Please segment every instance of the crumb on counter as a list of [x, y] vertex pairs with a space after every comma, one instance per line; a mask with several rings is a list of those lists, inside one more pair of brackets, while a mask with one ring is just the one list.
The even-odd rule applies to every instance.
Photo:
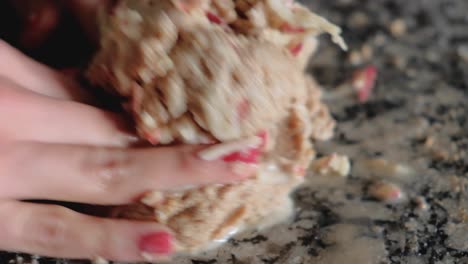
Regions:
[[395, 184], [383, 181], [380, 181], [375, 183], [370, 186], [368, 192], [370, 196], [379, 200], [383, 202], [390, 203], [401, 201], [404, 195], [404, 194], [401, 188]]
[[313, 162], [312, 166], [312, 170], [317, 173], [321, 175], [329, 175], [333, 176], [348, 177], [351, 167], [349, 159], [347, 156], [334, 153], [333, 154], [323, 157]]
[[405, 176], [411, 174], [411, 170], [408, 166], [388, 160], [379, 158], [374, 159], [368, 159], [363, 161], [362, 164], [364, 168], [368, 170], [368, 172], [377, 176], [386, 177]]
[[401, 37], [406, 34], [407, 28], [405, 21], [402, 19], [396, 19], [392, 21], [389, 26], [389, 29], [391, 33], [394, 37]]
[[109, 261], [108, 261], [101, 257], [97, 257], [93, 260], [92, 264], [109, 264]]

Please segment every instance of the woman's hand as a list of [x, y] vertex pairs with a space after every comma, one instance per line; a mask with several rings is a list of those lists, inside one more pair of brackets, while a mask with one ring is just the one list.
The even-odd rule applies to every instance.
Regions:
[[241, 180], [251, 175], [256, 168], [242, 163], [203, 160], [196, 154], [204, 147], [194, 146], [148, 148], [129, 148], [136, 140], [127, 124], [119, 115], [96, 108], [86, 103], [92, 98], [71, 79], [40, 64], [31, 60], [4, 42], [0, 42], [0, 217], [0, 250], [19, 251], [54, 257], [75, 258], [93, 258], [99, 256], [110, 260], [129, 261], [143, 260], [144, 253], [157, 257], [169, 255], [172, 250], [170, 231], [154, 223], [99, 218], [80, 214], [60, 206], [28, 203], [19, 200], [38, 199], [68, 201], [92, 204], [113, 205], [131, 203], [150, 190], [171, 190], [190, 185], [201, 185], [211, 183], [227, 183]]

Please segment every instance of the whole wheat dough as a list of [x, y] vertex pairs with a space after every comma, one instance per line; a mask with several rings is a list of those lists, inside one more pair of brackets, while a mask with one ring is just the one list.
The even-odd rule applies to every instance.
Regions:
[[126, 98], [126, 107], [133, 115], [139, 135], [154, 144], [222, 144], [236, 142], [261, 135], [267, 144], [263, 147], [259, 171], [254, 178], [238, 184], [209, 186], [171, 193], [153, 192], [143, 199], [142, 203], [122, 207], [115, 211], [116, 216], [137, 219], [152, 219], [170, 227], [176, 235], [178, 250], [182, 252], [197, 252], [211, 247], [214, 241], [222, 239], [236, 231], [269, 223], [285, 217], [291, 209], [290, 192], [302, 182], [303, 176], [314, 154], [311, 140], [326, 140], [332, 136], [334, 124], [326, 106], [320, 101], [320, 91], [316, 83], [302, 72], [306, 63], [316, 46], [316, 35], [325, 31], [331, 34], [335, 42], [345, 47], [339, 35], [339, 29], [297, 3], [281, 0], [120, 0], [114, 8], [101, 16], [101, 46], [86, 74], [90, 81]]

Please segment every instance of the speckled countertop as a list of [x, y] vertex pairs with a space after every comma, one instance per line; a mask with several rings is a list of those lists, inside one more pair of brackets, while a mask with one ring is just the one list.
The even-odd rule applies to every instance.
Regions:
[[[319, 176], [309, 175], [307, 183], [294, 194], [297, 210], [293, 221], [266, 230], [241, 234], [216, 251], [194, 258], [173, 260], [178, 264], [215, 264], [219, 263], [240, 264], [295, 264], [322, 263], [326, 264], [435, 263], [468, 263], [468, 2], [463, 0], [313, 0], [309, 5], [319, 13], [342, 26], [350, 49], [348, 53], [341, 52], [334, 45], [324, 44], [312, 63], [310, 69], [326, 89], [325, 95], [339, 124], [334, 140], [317, 145], [320, 155], [335, 153], [349, 155], [353, 169], [348, 177]], [[346, 84], [355, 70], [371, 63], [378, 67], [378, 80], [370, 100], [364, 103], [358, 103], [351, 88]], [[386, 203], [375, 199], [369, 192], [376, 182], [391, 184], [400, 192], [401, 198], [398, 202]], [[0, 263], [6, 263], [14, 254], [0, 254]], [[60, 260], [40, 259], [40, 263], [68, 263]]]

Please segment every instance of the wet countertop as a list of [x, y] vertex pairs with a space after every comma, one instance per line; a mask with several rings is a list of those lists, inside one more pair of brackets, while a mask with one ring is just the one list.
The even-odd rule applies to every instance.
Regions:
[[[349, 156], [352, 170], [347, 177], [309, 174], [305, 185], [295, 192], [296, 212], [293, 220], [262, 231], [253, 231], [239, 235], [217, 250], [197, 257], [175, 259], [174, 264], [216, 264], [220, 263], [239, 264], [298, 264], [319, 263], [330, 264], [353, 263], [413, 263], [468, 263], [468, 12], [468, 2], [463, 0], [335, 0], [313, 0], [309, 5], [320, 14], [341, 25], [350, 48], [347, 54], [325, 40], [310, 66], [310, 70], [324, 87], [324, 94], [338, 123], [336, 134], [332, 141], [317, 144], [319, 156], [335, 153]], [[378, 72], [377, 82], [369, 99], [360, 103], [350, 83], [356, 70], [369, 65], [377, 66]], [[0, 254], [0, 264], [15, 258], [15, 254]], [[39, 259], [39, 263], [70, 263], [63, 260]], [[379, 195], [374, 192], [380, 186], [390, 186]], [[396, 196], [386, 197], [386, 190]]]

